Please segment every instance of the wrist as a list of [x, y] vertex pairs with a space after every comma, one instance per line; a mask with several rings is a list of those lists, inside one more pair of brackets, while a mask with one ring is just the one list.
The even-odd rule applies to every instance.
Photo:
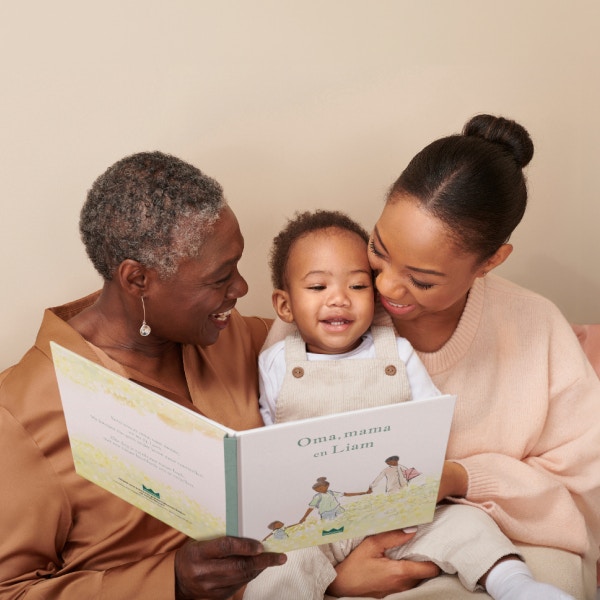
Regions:
[[451, 476], [452, 485], [450, 491], [447, 495], [449, 496], [462, 498], [466, 497], [468, 490], [469, 478], [466, 470], [460, 463], [452, 462], [447, 462], [452, 472], [452, 478]]
[[438, 496], [438, 502], [446, 497], [453, 497], [458, 498], [465, 497], [467, 493], [469, 480], [467, 471], [461, 464], [450, 461], [445, 461], [444, 463]]

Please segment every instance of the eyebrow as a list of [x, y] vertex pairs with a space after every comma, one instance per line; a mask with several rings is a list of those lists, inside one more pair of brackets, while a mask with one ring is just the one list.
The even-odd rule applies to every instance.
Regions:
[[215, 277], [219, 277], [223, 271], [228, 270], [237, 264], [238, 264], [241, 259], [241, 255], [237, 257], [233, 257], [217, 266], [215, 268], [211, 273], [207, 275], [208, 278]]
[[[305, 279], [310, 276], [315, 275], [332, 275], [332, 271], [322, 270], [312, 270], [303, 275], [302, 279]], [[356, 269], [349, 272], [351, 275], [363, 273], [369, 275], [371, 274], [371, 270], [363, 269]]]
[[[408, 270], [422, 274], [427, 274], [436, 276], [447, 277], [447, 274], [431, 269], [425, 269], [408, 265], [405, 266]], [[381, 246], [384, 251], [389, 255], [389, 252], [382, 240], [378, 231], [377, 226], [375, 225], [373, 233], [377, 239], [377, 241]]]

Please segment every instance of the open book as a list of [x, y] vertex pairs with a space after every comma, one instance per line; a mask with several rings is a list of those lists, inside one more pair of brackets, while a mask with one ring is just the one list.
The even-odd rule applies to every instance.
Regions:
[[424, 400], [349, 412], [243, 431], [232, 430], [175, 403], [52, 342], [52, 352], [75, 465], [78, 474], [197, 540], [230, 535], [262, 539], [267, 550], [285, 551], [432, 521], [454, 406], [455, 397], [446, 395]]

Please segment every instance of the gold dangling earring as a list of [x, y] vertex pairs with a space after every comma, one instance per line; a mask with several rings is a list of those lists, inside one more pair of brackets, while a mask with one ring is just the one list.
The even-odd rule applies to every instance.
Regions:
[[140, 335], [144, 337], [147, 337], [151, 332], [151, 328], [146, 322], [146, 317], [145, 308], [144, 297], [142, 296], [141, 298], [143, 310], [143, 321], [141, 326], [139, 330]]

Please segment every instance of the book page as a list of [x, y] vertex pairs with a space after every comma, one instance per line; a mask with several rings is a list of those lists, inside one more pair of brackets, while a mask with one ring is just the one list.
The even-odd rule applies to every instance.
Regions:
[[240, 475], [240, 530], [242, 535], [262, 540], [268, 549], [278, 551], [320, 544], [428, 522], [433, 518], [455, 400], [453, 396], [442, 396], [433, 399], [403, 403], [282, 424], [238, 434], [238, 467]]
[[226, 530], [225, 472], [224, 465], [223, 438], [230, 430], [70, 351], [51, 343], [54, 362], [77, 473], [82, 476], [195, 539], [205, 539], [224, 535]]

